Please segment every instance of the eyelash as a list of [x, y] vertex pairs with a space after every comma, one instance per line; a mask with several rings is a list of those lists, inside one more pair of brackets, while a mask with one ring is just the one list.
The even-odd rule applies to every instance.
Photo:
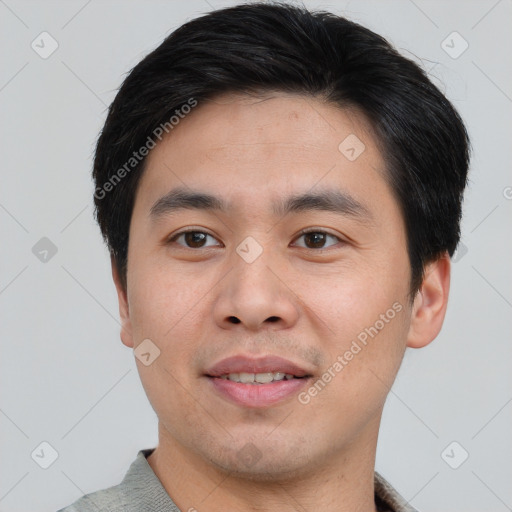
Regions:
[[[309, 228], [305, 228], [299, 232], [294, 241], [305, 235], [311, 233], [317, 233], [324, 234], [333, 238], [337, 239], [338, 243], [344, 243], [345, 241], [339, 237], [327, 231], [319, 229]], [[174, 234], [168, 239], [167, 244], [174, 243], [181, 235], [185, 235], [188, 233], [201, 233], [211, 237], [216, 238], [208, 232], [197, 229], [187, 229]], [[319, 252], [328, 249], [333, 246], [329, 246], [326, 248], [313, 248], [303, 247], [301, 248]], [[211, 246], [195, 248], [185, 246], [177, 244], [186, 249], [196, 250], [203, 249], [211, 247]]]

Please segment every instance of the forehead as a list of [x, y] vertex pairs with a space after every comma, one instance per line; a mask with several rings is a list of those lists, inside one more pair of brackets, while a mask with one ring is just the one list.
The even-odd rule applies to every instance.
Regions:
[[176, 186], [207, 189], [219, 193], [236, 202], [237, 198], [245, 203], [276, 195], [303, 193], [316, 187], [349, 189], [356, 195], [368, 196], [389, 193], [384, 177], [384, 163], [370, 125], [361, 114], [353, 110], [341, 109], [320, 99], [295, 94], [270, 93], [259, 96], [251, 96], [239, 94], [226, 94], [198, 104], [148, 155], [138, 194], [147, 197], [146, 210], [151, 208], [150, 202]]
[[[286, 145], [292, 155], [313, 154], [320, 151], [332, 152], [349, 135], [358, 135], [372, 146], [374, 136], [371, 132], [371, 127], [362, 114], [354, 109], [341, 109], [332, 103], [328, 103], [320, 99], [297, 94], [281, 93], [276, 92], [257, 96], [245, 94], [226, 94], [200, 103], [189, 115], [185, 116], [167, 138], [170, 146], [175, 146], [183, 142], [209, 151], [211, 156], [217, 152], [238, 151], [244, 156], [258, 150], [257, 145], [265, 144], [264, 153], [269, 157], [276, 156], [272, 146], [279, 146], [279, 153], [283, 153]], [[159, 149], [163, 150], [164, 142]], [[159, 154], [158, 150], [152, 154]]]

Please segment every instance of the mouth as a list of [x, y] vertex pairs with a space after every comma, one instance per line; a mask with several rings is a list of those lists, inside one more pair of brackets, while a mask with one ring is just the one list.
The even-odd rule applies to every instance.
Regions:
[[242, 407], [255, 408], [269, 407], [295, 395], [310, 382], [313, 375], [304, 368], [288, 360], [279, 357], [271, 356], [255, 359], [244, 356], [235, 356], [221, 361], [206, 371], [205, 375], [210, 383], [211, 389], [218, 397]]
[[308, 375], [299, 377], [292, 374], [281, 372], [268, 372], [256, 373], [241, 372], [237, 373], [222, 374], [219, 378], [245, 384], [253, 384], [257, 385], [266, 384], [273, 382], [278, 382], [283, 380], [300, 379], [308, 378]]

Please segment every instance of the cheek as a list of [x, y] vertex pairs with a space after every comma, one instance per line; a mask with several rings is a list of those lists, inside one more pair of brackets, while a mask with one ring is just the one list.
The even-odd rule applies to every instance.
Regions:
[[133, 327], [138, 336], [153, 338], [167, 343], [184, 324], [189, 324], [192, 319], [196, 318], [201, 306], [201, 299], [207, 292], [209, 284], [207, 276], [195, 270], [193, 275], [179, 268], [168, 268], [156, 261], [152, 261], [150, 257], [134, 258], [129, 277], [129, 297], [130, 315]]
[[149, 339], [160, 349], [160, 355], [147, 367], [137, 360], [139, 373], [144, 389], [153, 408], [160, 417], [164, 418], [168, 411], [194, 411], [196, 406], [190, 392], [185, 391], [190, 388], [192, 360], [201, 340], [201, 327], [204, 323], [204, 310], [200, 310], [202, 304], [199, 299], [206, 294], [200, 279], [193, 281], [181, 272], [160, 271], [158, 265], [150, 265], [147, 258], [144, 265], [140, 264], [142, 258], [137, 262], [133, 260], [133, 270], [130, 276], [129, 289], [130, 315], [136, 347], [142, 340]]
[[163, 413], [167, 410], [187, 410], [186, 407], [191, 408], [193, 404], [186, 402], [190, 397], [183, 389], [190, 389], [194, 354], [198, 351], [202, 339], [204, 320], [204, 301], [199, 300], [207, 293], [199, 278], [192, 282], [181, 272], [159, 272], [157, 267], [148, 267], [139, 266], [131, 275], [132, 279], [129, 285], [130, 293], [130, 314], [136, 347], [142, 340], [149, 339], [161, 350], [158, 358], [149, 366], [145, 366], [137, 360], [140, 377], [147, 395], [153, 407], [158, 414]]
[[312, 310], [321, 321], [323, 332], [318, 338], [318, 342], [327, 356], [323, 373], [331, 391], [324, 394], [325, 401], [339, 404], [343, 403], [348, 410], [354, 407], [354, 414], [363, 399], [371, 408], [370, 403], [377, 407], [383, 400], [398, 371], [405, 349], [408, 326], [409, 305], [406, 301], [407, 281], [391, 279], [390, 274], [359, 273], [349, 272], [337, 279], [334, 275], [323, 279], [310, 279], [302, 284], [302, 288], [298, 294], [303, 297], [307, 308]]
[[[405, 278], [397, 276], [398, 272], [392, 273], [389, 265], [380, 267], [374, 263], [365, 265], [347, 262], [335, 269], [318, 271], [312, 267], [307, 270], [303, 269], [302, 275], [290, 276], [290, 280], [294, 283], [293, 290], [305, 305], [304, 312], [311, 310], [321, 321], [329, 333], [329, 338], [344, 340], [355, 337], [358, 333], [371, 326], [379, 319], [379, 315], [385, 314], [396, 301], [404, 306], [404, 299], [407, 290]], [[396, 317], [394, 309], [389, 316]]]

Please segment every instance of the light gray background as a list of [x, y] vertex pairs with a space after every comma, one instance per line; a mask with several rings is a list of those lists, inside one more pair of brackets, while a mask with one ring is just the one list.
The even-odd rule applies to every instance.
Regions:
[[[48, 2], [0, 0], [0, 34], [2, 61], [0, 72], [1, 164], [0, 215], [3, 250], [0, 280], [1, 340], [2, 345], [0, 415], [1, 450], [0, 511], [54, 511], [88, 492], [118, 483], [139, 449], [156, 446], [156, 419], [140, 384], [132, 353], [120, 343], [116, 295], [111, 281], [108, 255], [92, 217], [92, 184], [90, 173], [94, 143], [105, 118], [105, 111], [126, 73], [173, 29], [200, 13], [236, 3], [215, 0], [177, 1], [74, 1]], [[423, 511], [512, 511], [511, 430], [512, 411], [510, 318], [512, 310], [510, 217], [512, 206], [511, 145], [512, 79], [510, 66], [512, 1], [354, 1], [328, 2], [307, 1], [305, 5], [342, 13], [389, 38], [407, 56], [418, 58], [465, 118], [474, 148], [470, 185], [466, 198], [462, 240], [468, 252], [461, 251], [454, 265], [449, 314], [439, 339], [425, 349], [408, 352], [385, 409], [376, 466], [414, 506]], [[42, 59], [30, 46], [42, 31], [48, 31], [60, 46], [48, 59]], [[45, 440], [58, 451], [58, 459], [44, 471], [30, 455]], [[458, 469], [450, 468], [440, 454], [454, 440], [470, 454]], [[469, 43], [469, 48], [455, 60], [440, 45], [455, 30]], [[47, 237], [59, 248], [57, 254], [43, 264], [31, 251], [40, 238]], [[447, 452], [456, 463], [461, 451]]]

